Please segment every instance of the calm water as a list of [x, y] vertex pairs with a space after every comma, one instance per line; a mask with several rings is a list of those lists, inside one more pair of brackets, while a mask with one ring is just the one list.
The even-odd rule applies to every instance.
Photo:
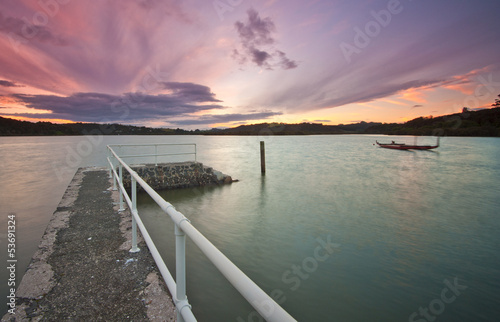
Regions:
[[[282, 306], [300, 321], [425, 321], [437, 318], [441, 321], [495, 321], [500, 314], [500, 250], [500, 219], [498, 214], [500, 207], [500, 140], [493, 138], [443, 138], [439, 150], [414, 152], [385, 150], [373, 146], [374, 140], [384, 141], [383, 137], [373, 136], [228, 137], [105, 137], [102, 142], [79, 137], [45, 138], [0, 138], [0, 201], [2, 212], [0, 233], [4, 232], [7, 213], [16, 213], [18, 234], [19, 271], [23, 271], [77, 166], [104, 165], [105, 145], [112, 143], [193, 142], [198, 144], [198, 157], [200, 161], [241, 181], [228, 186], [167, 191], [162, 194], [190, 219], [192, 223], [239, 267], [267, 292], [279, 295]], [[253, 310], [192, 244], [188, 243], [188, 296], [200, 321], [255, 321]], [[139, 209], [169, 267], [173, 267], [173, 226], [147, 196], [141, 195]], [[260, 175], [259, 140], [266, 140], [267, 175]], [[2, 262], [6, 260], [5, 238], [1, 234]], [[433, 138], [420, 138], [419, 143], [435, 143]], [[6, 282], [1, 282], [3, 299], [6, 295]], [[398, 137], [398, 141], [413, 142], [413, 138]]]

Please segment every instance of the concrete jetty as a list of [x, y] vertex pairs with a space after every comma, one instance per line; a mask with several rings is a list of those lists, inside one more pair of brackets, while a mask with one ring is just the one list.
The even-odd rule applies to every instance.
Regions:
[[78, 320], [93, 321], [97, 320], [112, 321], [134, 320], [139, 321], [175, 321], [175, 308], [169, 293], [149, 251], [143, 240], [139, 239], [140, 252], [130, 254], [131, 232], [131, 217], [128, 211], [118, 212], [118, 191], [112, 191], [112, 181], [108, 176], [108, 172], [102, 168], [87, 168], [78, 170], [63, 197], [48, 226], [36, 252], [16, 292], [16, 314], [6, 314], [1, 321], [37, 321]]

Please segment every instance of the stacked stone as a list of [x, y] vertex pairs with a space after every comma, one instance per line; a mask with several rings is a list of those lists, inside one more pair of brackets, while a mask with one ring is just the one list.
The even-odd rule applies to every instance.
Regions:
[[[202, 163], [196, 162], [185, 162], [181, 163], [156, 164], [135, 165], [130, 167], [155, 190], [161, 190], [183, 188], [200, 186], [217, 185], [225, 184], [233, 182], [231, 177], [209, 167], [205, 167]], [[123, 179], [125, 188], [130, 189], [130, 175], [127, 171], [123, 171]]]

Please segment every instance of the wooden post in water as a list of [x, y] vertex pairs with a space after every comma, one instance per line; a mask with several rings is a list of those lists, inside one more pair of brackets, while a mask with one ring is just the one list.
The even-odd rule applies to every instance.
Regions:
[[261, 173], [264, 174], [265, 174], [266, 171], [265, 166], [265, 145], [264, 141], [260, 141], [260, 149], [261, 167]]

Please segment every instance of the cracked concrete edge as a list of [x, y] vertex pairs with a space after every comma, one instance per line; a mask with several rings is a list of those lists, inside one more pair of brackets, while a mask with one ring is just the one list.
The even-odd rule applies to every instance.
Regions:
[[[40, 300], [44, 296], [57, 284], [53, 277], [54, 273], [51, 266], [46, 262], [52, 253], [57, 234], [62, 229], [67, 228], [71, 214], [67, 209], [73, 205], [77, 198], [83, 178], [84, 169], [79, 169], [75, 174], [50, 220], [38, 246], [37, 250], [34, 254], [22, 279], [16, 291], [16, 298], [29, 301]], [[1, 321], [24, 320], [37, 321], [37, 319], [31, 319], [27, 318], [25, 310], [29, 306], [22, 300], [20, 305], [16, 303], [15, 315], [8, 313], [3, 316]]]
[[16, 292], [16, 296], [19, 298], [39, 299], [54, 287], [55, 281], [52, 279], [53, 273], [51, 266], [47, 262], [48, 258], [53, 252], [57, 234], [60, 230], [68, 227], [69, 223], [69, 219], [72, 213], [66, 209], [71, 207], [77, 199], [80, 187], [84, 176], [83, 171], [78, 170], [71, 181], [50, 221], [40, 242], [38, 249], [33, 256], [29, 265]]
[[[57, 283], [53, 278], [54, 273], [47, 260], [52, 253], [57, 234], [60, 230], [68, 227], [70, 217], [72, 213], [68, 210], [76, 201], [85, 172], [105, 170], [105, 168], [92, 167], [78, 169], [63, 196], [46, 229], [39, 244], [38, 249], [33, 256], [16, 292], [16, 298], [21, 299], [20, 304], [16, 304], [15, 314], [6, 313], [0, 321], [39, 321], [43, 316], [28, 318], [25, 310], [29, 308], [28, 302], [37, 301], [44, 297]], [[163, 279], [156, 271], [149, 274], [146, 280], [150, 285], [144, 290], [143, 295], [149, 321], [176, 321], [176, 312], [174, 303]], [[124, 211], [119, 211], [119, 192], [112, 189], [113, 182], [110, 178], [110, 186], [108, 190], [112, 192], [112, 199], [114, 203], [114, 209], [120, 216], [120, 229], [125, 239], [124, 243], [120, 246], [120, 250], [131, 250], [132, 223], [131, 214], [127, 207]], [[144, 240], [138, 229], [138, 244]]]
[[159, 274], [155, 272], [151, 272], [147, 277], [146, 280], [149, 284], [144, 291], [144, 300], [147, 310], [147, 315], [150, 321], [176, 321], [176, 309], [173, 303], [170, 295], [166, 289], [165, 284], [162, 278], [160, 278]]

